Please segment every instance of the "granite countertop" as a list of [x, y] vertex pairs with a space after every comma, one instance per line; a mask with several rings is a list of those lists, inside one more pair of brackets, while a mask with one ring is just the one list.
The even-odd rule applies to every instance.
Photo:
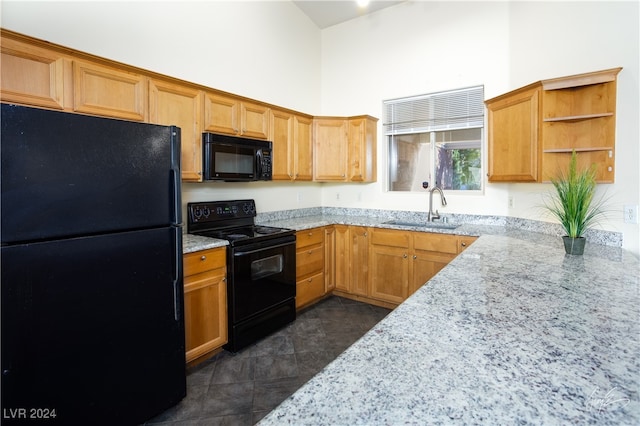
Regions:
[[[261, 425], [517, 424], [640, 424], [640, 266], [637, 258], [621, 248], [588, 243], [584, 256], [567, 256], [558, 237], [499, 226], [464, 224], [457, 229], [428, 231], [481, 236], [478, 240], [364, 336], [261, 421]], [[381, 224], [379, 219], [320, 215], [265, 223], [299, 230], [335, 223], [368, 226], [395, 227]]]
[[187, 234], [183, 234], [183, 254], [185, 254], [213, 248], [224, 247], [228, 245], [228, 241], [224, 240], [200, 236], [186, 233]]

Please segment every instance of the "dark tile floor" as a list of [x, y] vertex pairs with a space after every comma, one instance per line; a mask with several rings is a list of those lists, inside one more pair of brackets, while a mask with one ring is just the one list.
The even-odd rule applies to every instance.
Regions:
[[224, 351], [187, 372], [187, 396], [180, 404], [146, 423], [148, 425], [226, 425], [253, 425], [290, 395], [389, 313], [386, 309], [338, 297], [332, 296], [298, 314], [296, 321], [274, 334], [235, 354]]

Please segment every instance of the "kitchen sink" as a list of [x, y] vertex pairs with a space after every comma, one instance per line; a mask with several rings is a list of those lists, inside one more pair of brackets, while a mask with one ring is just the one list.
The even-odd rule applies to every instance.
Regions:
[[461, 225], [456, 224], [441, 222], [411, 222], [399, 220], [390, 220], [392, 221], [383, 222], [383, 224], [411, 227], [429, 228], [446, 229], [456, 229]]

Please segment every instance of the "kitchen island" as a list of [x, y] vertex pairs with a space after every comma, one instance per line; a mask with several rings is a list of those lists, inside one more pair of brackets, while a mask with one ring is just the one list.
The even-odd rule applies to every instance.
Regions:
[[[261, 421], [260, 425], [338, 425], [459, 424], [640, 424], [640, 266], [637, 258], [621, 248], [588, 243], [584, 256], [567, 256], [558, 237], [500, 227], [464, 225], [453, 231], [439, 231], [481, 235], [479, 239], [358, 341]], [[295, 229], [334, 223], [336, 218], [300, 219], [287, 222]], [[374, 219], [361, 218], [372, 227]]]

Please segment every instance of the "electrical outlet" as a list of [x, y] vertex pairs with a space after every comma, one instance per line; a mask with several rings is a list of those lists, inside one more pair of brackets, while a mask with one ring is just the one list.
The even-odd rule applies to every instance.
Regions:
[[298, 203], [302, 202], [304, 197], [303, 198], [303, 194], [302, 192], [298, 192], [297, 195], [297, 201]]
[[338, 191], [336, 194], [336, 200], [340, 200], [340, 194]]
[[624, 222], [627, 223], [634, 224], [638, 224], [638, 205], [624, 205]]
[[508, 208], [513, 209], [515, 207], [514, 198], [513, 196], [508, 196]]

